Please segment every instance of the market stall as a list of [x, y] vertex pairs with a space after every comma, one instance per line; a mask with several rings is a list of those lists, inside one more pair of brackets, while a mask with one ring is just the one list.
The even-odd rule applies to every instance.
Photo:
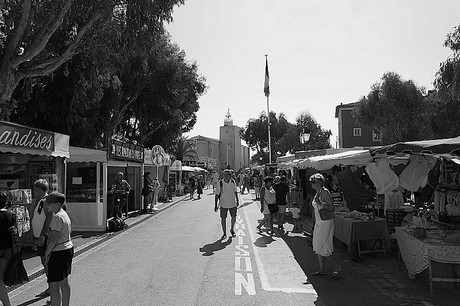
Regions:
[[409, 274], [409, 278], [415, 278], [415, 275], [420, 273], [428, 269], [428, 276], [430, 292], [433, 295], [433, 282], [452, 282], [460, 283], [460, 231], [444, 230], [431, 230], [423, 232], [417, 231], [415, 227], [396, 227], [396, 233], [400, 255], [405, 264]]
[[[65, 192], [65, 167], [64, 162], [66, 158], [69, 158], [69, 136], [62, 134], [43, 130], [3, 121], [0, 121], [0, 191], [7, 191], [11, 194], [29, 194], [30, 196], [34, 181], [40, 178], [44, 178], [48, 181], [51, 191]], [[17, 201], [10, 203], [25, 208], [30, 220], [32, 217], [33, 209], [38, 199], [34, 199], [32, 193], [32, 200], [27, 196], [23, 196], [19, 202], [18, 197], [11, 197]], [[27, 246], [33, 243], [32, 231], [26, 231], [22, 237], [23, 245]]]
[[[361, 257], [361, 254], [381, 252], [386, 254], [385, 241], [389, 239], [389, 235], [386, 220], [381, 218], [370, 218], [368, 215], [360, 213], [344, 213], [336, 212], [334, 220], [334, 236], [339, 240], [348, 246], [348, 252], [352, 253], [357, 246], [358, 257]], [[379, 248], [371, 248], [365, 249], [363, 244], [367, 241], [377, 241], [380, 243]]]
[[176, 183], [176, 178], [175, 173], [170, 173], [169, 169], [171, 165], [171, 160], [170, 155], [165, 153], [164, 149], [160, 145], [155, 145], [151, 150], [145, 149], [144, 152], [144, 181], [150, 181], [150, 193], [145, 195], [144, 196], [144, 210], [153, 210], [158, 200], [164, 201], [166, 202], [172, 199], [172, 194], [175, 193]]
[[66, 195], [67, 211], [72, 222], [72, 229], [75, 231], [106, 231], [107, 209], [107, 152], [105, 151], [74, 147], [70, 146], [70, 157], [66, 163], [67, 172], [66, 179]]

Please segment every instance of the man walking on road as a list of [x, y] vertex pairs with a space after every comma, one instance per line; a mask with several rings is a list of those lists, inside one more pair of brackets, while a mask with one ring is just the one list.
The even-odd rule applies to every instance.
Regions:
[[279, 209], [278, 216], [278, 229], [280, 230], [284, 230], [284, 228], [283, 228], [286, 212], [286, 207], [290, 202], [290, 195], [289, 191], [290, 191], [289, 187], [287, 184], [287, 180], [285, 176], [276, 176], [275, 179], [275, 183], [273, 186], [274, 191], [275, 189], [276, 195], [276, 201], [278, 205]]
[[236, 222], [237, 207], [239, 206], [239, 201], [238, 197], [237, 186], [235, 182], [231, 177], [231, 172], [229, 169], [225, 169], [223, 173], [223, 179], [219, 181], [216, 187], [215, 204], [214, 211], [217, 212], [218, 208], [218, 202], [220, 205], [220, 212], [221, 222], [223, 233], [222, 239], [226, 239], [226, 220], [228, 211], [230, 212], [231, 218], [231, 227], [230, 232], [232, 237], [235, 237], [234, 226]]

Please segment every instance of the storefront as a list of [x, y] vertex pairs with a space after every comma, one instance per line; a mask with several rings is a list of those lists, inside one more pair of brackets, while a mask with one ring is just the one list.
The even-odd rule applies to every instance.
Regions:
[[[175, 192], [177, 178], [175, 172], [170, 172], [169, 169], [171, 165], [171, 160], [170, 155], [165, 153], [164, 149], [161, 146], [157, 145], [150, 150], [146, 149], [144, 151], [144, 182], [147, 181], [152, 182], [157, 179], [160, 184], [160, 189], [152, 188], [151, 193], [148, 197], [144, 197], [144, 210], [148, 204], [153, 204], [152, 202], [154, 198], [161, 201], [166, 202], [172, 199], [172, 196]], [[152, 187], [155, 184], [151, 183]]]
[[72, 222], [72, 229], [75, 231], [105, 231], [107, 222], [107, 163], [107, 151], [96, 150], [76, 147], [70, 147], [70, 157], [66, 163], [66, 196], [67, 210]]
[[131, 143], [112, 139], [110, 146], [108, 149], [107, 174], [107, 218], [111, 218], [113, 211], [113, 198], [112, 186], [116, 179], [117, 173], [122, 172], [125, 179], [132, 188], [126, 198], [126, 203], [122, 203], [122, 209], [123, 217], [127, 217], [131, 213], [139, 211], [142, 209], [142, 199], [141, 192], [143, 184], [143, 180], [142, 176], [144, 159], [144, 147]]
[[[14, 209], [22, 210], [31, 220], [34, 205], [37, 200], [33, 198], [32, 190], [33, 184], [36, 179], [43, 178], [48, 180], [51, 192], [56, 191], [65, 193], [65, 159], [69, 157], [69, 136], [62, 134], [38, 129], [8, 122], [0, 121], [0, 191], [6, 191], [9, 196], [11, 204], [15, 205]], [[23, 234], [23, 244], [28, 245], [32, 244], [32, 231], [29, 230]]]

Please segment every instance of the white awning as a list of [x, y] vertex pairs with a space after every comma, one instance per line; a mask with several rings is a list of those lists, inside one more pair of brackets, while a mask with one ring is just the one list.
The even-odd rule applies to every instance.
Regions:
[[107, 162], [107, 153], [106, 151], [76, 147], [70, 146], [70, 157], [68, 161], [69, 162]]
[[54, 151], [37, 150], [28, 148], [21, 147], [5, 146], [0, 145], [0, 152], [3, 153], [26, 154], [36, 155], [43, 156], [49, 156], [69, 158], [70, 157], [69, 150], [69, 142], [70, 136], [68, 135], [53, 132], [54, 140]]
[[369, 150], [353, 150], [329, 155], [315, 156], [311, 157], [304, 160], [299, 164], [299, 168], [305, 168], [310, 167], [320, 171], [330, 169], [336, 165], [365, 165], [371, 161], [372, 157]]

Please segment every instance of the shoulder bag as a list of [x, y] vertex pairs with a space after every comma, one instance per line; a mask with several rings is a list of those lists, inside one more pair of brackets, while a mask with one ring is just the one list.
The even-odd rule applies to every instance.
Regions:
[[[325, 208], [319, 209], [319, 212], [321, 220], [329, 220], [334, 218], [334, 216], [333, 207], [331, 211], [331, 209], [329, 209], [328, 205], [324, 205]], [[323, 203], [320, 199], [320, 195], [318, 195], [318, 201], [323, 204]], [[327, 204], [326, 202], [325, 204]]]

